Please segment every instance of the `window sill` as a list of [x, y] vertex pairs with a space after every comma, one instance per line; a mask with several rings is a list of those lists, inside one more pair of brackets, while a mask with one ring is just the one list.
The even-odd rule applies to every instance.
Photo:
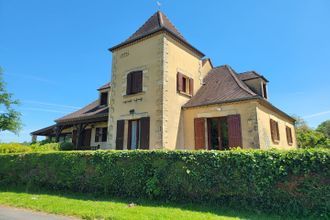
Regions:
[[280, 140], [274, 140], [273, 143], [278, 145], [280, 142]]
[[141, 92], [132, 94], [128, 94], [127, 96], [127, 94], [122, 96], [125, 98], [128, 98], [136, 96], [145, 94], [145, 91], [143, 91]]
[[193, 96], [188, 93], [178, 91], [177, 93], [183, 96], [190, 98]]

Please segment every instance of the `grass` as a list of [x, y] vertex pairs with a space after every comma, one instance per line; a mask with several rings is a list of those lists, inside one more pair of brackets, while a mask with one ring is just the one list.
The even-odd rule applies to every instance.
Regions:
[[[219, 207], [215, 207], [215, 205], [204, 205], [165, 203], [146, 201], [136, 200], [100, 198], [95, 198], [94, 196], [86, 194], [75, 194], [44, 192], [24, 192], [23, 190], [13, 189], [8, 190], [0, 189], [0, 204], [10, 206], [26, 208], [44, 212], [78, 217], [85, 219], [128, 219], [132, 220], [137, 219], [187, 219], [191, 220], [198, 219], [222, 219], [226, 220], [239, 219], [265, 219], [270, 220], [281, 219], [281, 217], [268, 215], [267, 214], [238, 211], [228, 209]], [[135, 204], [130, 206], [131, 202]]]

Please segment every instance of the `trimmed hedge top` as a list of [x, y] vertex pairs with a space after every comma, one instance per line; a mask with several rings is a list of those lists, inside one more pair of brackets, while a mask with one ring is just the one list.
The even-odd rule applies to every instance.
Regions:
[[166, 200], [176, 200], [200, 202], [205, 201], [212, 201], [219, 202], [234, 206], [265, 210], [277, 213], [325, 216], [330, 212], [330, 151], [325, 149], [310, 149], [306, 150], [278, 151], [246, 150], [222, 151], [109, 151], [33, 153], [0, 155], [0, 185], [22, 185], [65, 190], [129, 197], [150, 198]]

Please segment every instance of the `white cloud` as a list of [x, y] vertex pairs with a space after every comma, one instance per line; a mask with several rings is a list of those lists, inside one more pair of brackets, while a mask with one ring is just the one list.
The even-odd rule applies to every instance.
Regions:
[[303, 116], [303, 118], [312, 118], [324, 115], [329, 114], [330, 114], [330, 109], [329, 111], [325, 111], [316, 113], [309, 115]]

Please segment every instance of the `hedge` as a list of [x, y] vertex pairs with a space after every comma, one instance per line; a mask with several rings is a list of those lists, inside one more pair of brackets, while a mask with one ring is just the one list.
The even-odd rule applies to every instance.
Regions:
[[13, 154], [0, 154], [0, 186], [16, 186], [35, 187], [53, 190], [63, 190], [133, 198], [149, 198], [167, 201], [202, 202], [211, 202], [221, 206], [258, 210], [287, 215], [329, 217], [330, 209], [330, 151], [323, 149], [311, 149], [307, 150], [281, 151], [242, 150], [226, 151], [106, 151], [80, 152], [60, 152]]

